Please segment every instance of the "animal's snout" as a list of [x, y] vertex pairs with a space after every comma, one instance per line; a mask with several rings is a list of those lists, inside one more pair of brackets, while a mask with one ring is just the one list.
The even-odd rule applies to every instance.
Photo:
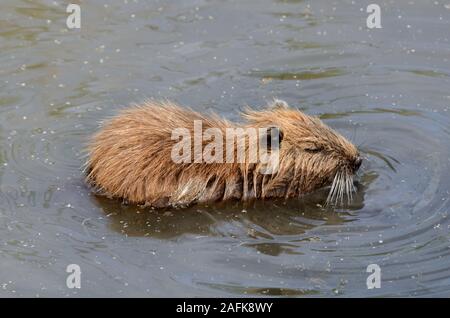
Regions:
[[362, 159], [363, 160], [361, 156], [358, 156], [354, 159], [353, 164], [353, 169], [355, 173], [360, 167], [362, 163]]

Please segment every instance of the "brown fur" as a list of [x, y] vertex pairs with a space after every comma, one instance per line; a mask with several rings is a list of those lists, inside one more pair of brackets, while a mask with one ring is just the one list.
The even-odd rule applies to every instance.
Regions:
[[[360, 163], [358, 150], [347, 140], [324, 124], [317, 118], [309, 116], [297, 110], [290, 108], [283, 101], [275, 101], [273, 106], [262, 111], [248, 110], [244, 113], [245, 123], [240, 125], [231, 123], [216, 116], [207, 116], [168, 102], [147, 102], [142, 105], [125, 110], [107, 122], [99, 132], [93, 137], [89, 146], [89, 158], [87, 164], [87, 181], [103, 194], [111, 197], [124, 199], [132, 203], [147, 204], [154, 207], [177, 206], [184, 206], [200, 202], [209, 202], [233, 199], [243, 200], [277, 197], [296, 197], [332, 183], [340, 172], [352, 177]], [[219, 128], [223, 131], [228, 127], [279, 127], [283, 134], [279, 152], [279, 170], [271, 175], [260, 174], [262, 163], [191, 163], [175, 164], [171, 158], [172, 147], [179, 141], [171, 139], [172, 130], [180, 127], [189, 128], [193, 134], [193, 122], [197, 119], [202, 121], [204, 130], [208, 128]]]

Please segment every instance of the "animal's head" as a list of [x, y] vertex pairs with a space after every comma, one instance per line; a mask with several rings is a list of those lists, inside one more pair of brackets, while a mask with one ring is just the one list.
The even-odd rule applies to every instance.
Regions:
[[279, 141], [279, 164], [278, 173], [272, 178], [291, 180], [286, 187], [286, 196], [307, 193], [324, 186], [331, 185], [331, 189], [327, 201], [331, 203], [343, 200], [344, 194], [350, 199], [354, 190], [353, 179], [362, 162], [360, 154], [356, 147], [344, 137], [323, 123], [319, 118], [307, 115], [296, 109], [290, 108], [285, 101], [276, 100], [265, 110], [261, 111], [247, 110], [244, 115], [250, 125], [258, 127], [278, 127], [280, 132]]

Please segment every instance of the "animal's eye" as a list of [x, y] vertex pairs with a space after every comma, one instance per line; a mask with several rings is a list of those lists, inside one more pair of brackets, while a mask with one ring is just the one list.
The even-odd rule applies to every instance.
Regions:
[[323, 150], [323, 148], [314, 146], [306, 148], [304, 150], [309, 153], [317, 153]]

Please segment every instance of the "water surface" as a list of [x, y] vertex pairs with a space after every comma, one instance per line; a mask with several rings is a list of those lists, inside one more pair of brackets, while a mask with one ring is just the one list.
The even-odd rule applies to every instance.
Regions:
[[[196, 0], [179, 1], [95, 0], [82, 3], [82, 29], [69, 31], [65, 25], [65, 1], [2, 0], [0, 23], [0, 297], [97, 296], [338, 296], [450, 296], [450, 91], [449, 5], [439, 1], [380, 1], [383, 29], [368, 30], [366, 23], [368, 1], [314, 1], [262, 0], [218, 1]], [[149, 98], [168, 98], [201, 111], [212, 111], [236, 121], [243, 106], [262, 107], [275, 96], [310, 114], [317, 115], [360, 147], [366, 159], [358, 176], [358, 190], [352, 205], [333, 209], [323, 208], [326, 190], [290, 202], [274, 201], [246, 205], [231, 203], [156, 212], [91, 195], [83, 180], [84, 144], [100, 122], [130, 104]], [[82, 289], [73, 290], [66, 288], [66, 266], [77, 263], [82, 269]], [[381, 289], [366, 289], [367, 265], [377, 263], [382, 271]]]

